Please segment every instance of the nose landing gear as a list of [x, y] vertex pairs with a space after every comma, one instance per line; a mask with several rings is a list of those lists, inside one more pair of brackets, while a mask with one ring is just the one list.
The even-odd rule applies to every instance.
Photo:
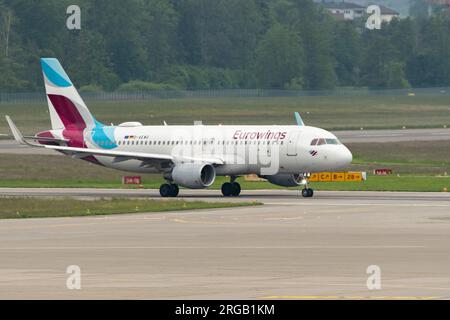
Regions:
[[307, 198], [313, 197], [314, 193], [313, 189], [309, 188], [308, 185], [308, 180], [310, 176], [310, 173], [304, 173], [303, 176], [302, 184], [304, 187], [301, 192], [302, 197]]
[[302, 196], [306, 198], [313, 197], [314, 193], [313, 189], [309, 188], [303, 188], [301, 192]]

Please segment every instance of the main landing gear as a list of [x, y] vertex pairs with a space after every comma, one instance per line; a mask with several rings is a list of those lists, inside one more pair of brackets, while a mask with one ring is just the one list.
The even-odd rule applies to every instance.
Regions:
[[237, 177], [233, 176], [232, 176], [230, 182], [223, 183], [221, 189], [223, 196], [227, 197], [232, 196], [239, 196], [239, 195], [241, 191], [241, 187], [239, 183], [235, 181]]
[[166, 183], [161, 185], [159, 190], [161, 197], [175, 197], [178, 195], [179, 191], [179, 187], [175, 184], [168, 184]]
[[240, 184], [236, 182], [227, 182], [222, 185], [221, 189], [223, 196], [227, 197], [230, 196], [239, 196], [241, 189]]

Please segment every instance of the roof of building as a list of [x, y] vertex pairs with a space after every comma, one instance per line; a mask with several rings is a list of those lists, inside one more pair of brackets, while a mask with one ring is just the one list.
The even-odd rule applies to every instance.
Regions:
[[325, 2], [327, 3], [323, 3], [324, 7], [328, 9], [365, 9], [365, 7], [354, 3], [346, 2]]
[[[367, 7], [361, 5], [349, 2], [324, 2], [326, 3], [322, 3], [325, 8], [330, 9], [338, 9], [343, 10], [354, 9], [352, 10], [358, 9], [365, 10], [366, 8]], [[381, 10], [381, 14], [388, 15], [399, 15], [399, 12], [389, 8], [382, 5], [377, 4], [373, 3], [379, 6]]]
[[345, 15], [342, 13], [330, 13], [331, 16], [337, 20], [341, 20], [344, 21], [345, 19]]
[[396, 11], [387, 7], [380, 5], [376, 4], [380, 7], [381, 13], [381, 14], [388, 15], [399, 15], [399, 12]]

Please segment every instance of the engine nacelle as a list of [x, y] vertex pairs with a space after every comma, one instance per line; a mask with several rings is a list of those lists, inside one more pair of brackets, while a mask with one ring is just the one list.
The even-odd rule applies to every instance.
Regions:
[[176, 164], [171, 173], [171, 178], [174, 183], [187, 188], [194, 189], [200, 189], [208, 187], [212, 185], [215, 180], [216, 174], [215, 168], [211, 164], [197, 163], [183, 163], [181, 164]]
[[293, 187], [297, 186], [302, 185], [303, 181], [303, 176], [299, 174], [276, 174], [278, 175], [264, 176], [264, 178], [265, 178], [271, 183], [279, 186], [288, 187]]

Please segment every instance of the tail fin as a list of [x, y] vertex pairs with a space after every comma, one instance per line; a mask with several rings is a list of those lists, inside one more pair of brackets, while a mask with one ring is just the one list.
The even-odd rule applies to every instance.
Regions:
[[49, 110], [51, 121], [52, 129], [64, 129], [83, 130], [86, 128], [91, 128], [95, 126], [95, 119], [90, 112], [57, 59], [53, 58], [41, 58], [41, 65], [43, 72]]

